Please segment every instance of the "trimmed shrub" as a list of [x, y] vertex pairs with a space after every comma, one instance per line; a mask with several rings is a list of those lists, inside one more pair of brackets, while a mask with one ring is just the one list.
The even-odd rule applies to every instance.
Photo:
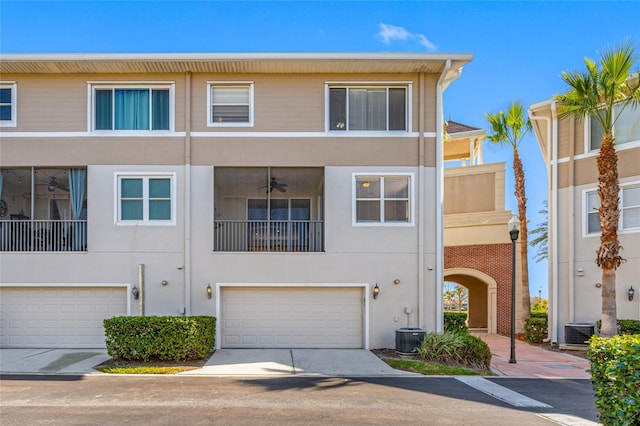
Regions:
[[591, 367], [592, 382], [596, 399], [596, 407], [599, 413], [599, 420], [604, 425], [637, 425], [640, 417], [640, 335], [618, 335], [611, 338], [592, 337], [589, 342], [588, 357]]
[[533, 317], [525, 319], [525, 340], [532, 343], [542, 343], [547, 336], [548, 332], [548, 321], [546, 315], [543, 317]]
[[149, 361], [150, 360], [174, 361], [204, 358], [213, 348], [215, 344], [215, 332], [216, 318], [208, 316], [176, 317], [164, 316], [160, 317], [148, 316], [121, 316], [104, 320], [107, 351], [110, 356], [116, 359]]
[[420, 357], [428, 361], [436, 362], [446, 364], [468, 366], [481, 369], [488, 369], [490, 364], [491, 354], [489, 347], [483, 340], [479, 338], [466, 333], [459, 333], [446, 332], [442, 334], [432, 333], [426, 334], [421, 344], [417, 349]]
[[[618, 334], [629, 335], [640, 334], [640, 320], [624, 319], [617, 320], [618, 330]], [[601, 319], [595, 322], [596, 329], [600, 330], [601, 326]]]
[[530, 315], [531, 318], [542, 318], [547, 319], [548, 317], [548, 313], [545, 311], [532, 311]]
[[448, 311], [444, 313], [444, 332], [468, 332], [467, 319], [467, 313], [459, 312], [454, 312]]

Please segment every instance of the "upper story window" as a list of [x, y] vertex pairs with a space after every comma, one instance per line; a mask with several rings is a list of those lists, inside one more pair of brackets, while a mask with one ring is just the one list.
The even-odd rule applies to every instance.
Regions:
[[15, 127], [17, 123], [16, 120], [16, 93], [17, 85], [14, 83], [0, 83], [0, 127]]
[[[620, 198], [620, 209], [621, 213], [620, 217], [619, 230], [624, 231], [634, 230], [636, 231], [640, 230], [640, 183], [621, 185]], [[601, 231], [599, 219], [599, 213], [600, 201], [596, 190], [585, 192], [586, 216], [586, 227], [585, 231], [587, 235], [594, 234], [599, 234]]]
[[409, 127], [409, 92], [407, 87], [377, 86], [371, 87], [352, 86], [348, 87], [332, 86], [328, 88], [328, 98], [329, 118], [328, 129], [332, 131], [408, 131]]
[[[640, 142], [640, 107], [635, 108], [631, 105], [627, 105], [619, 116], [613, 127], [613, 135], [615, 139], [615, 144], [618, 145], [635, 142]], [[593, 119], [587, 120], [587, 131], [590, 137], [590, 150], [599, 150], [603, 135], [603, 129], [598, 120]], [[614, 116], [619, 113], [619, 106], [614, 106]]]
[[411, 182], [413, 178], [409, 175], [354, 175], [354, 224], [374, 225], [378, 224], [391, 225], [412, 224], [411, 204], [412, 192]]
[[95, 84], [92, 87], [92, 130], [101, 131], [166, 131], [172, 129], [173, 105], [173, 85], [128, 85], [120, 85], [114, 86]]
[[208, 126], [232, 127], [247, 126], [253, 126], [253, 82], [208, 82]]
[[120, 224], [175, 224], [175, 174], [145, 175], [135, 175], [123, 174], [117, 176], [117, 215], [116, 222]]

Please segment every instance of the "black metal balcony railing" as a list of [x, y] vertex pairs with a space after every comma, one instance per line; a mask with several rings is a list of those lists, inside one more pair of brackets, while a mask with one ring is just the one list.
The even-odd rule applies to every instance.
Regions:
[[0, 222], [0, 251], [11, 252], [75, 252], [86, 251], [87, 241], [87, 220], [9, 220]]
[[214, 251], [226, 251], [241, 252], [245, 251], [276, 252], [323, 252], [323, 221], [314, 221], [308, 220], [304, 221], [232, 220], [214, 220]]

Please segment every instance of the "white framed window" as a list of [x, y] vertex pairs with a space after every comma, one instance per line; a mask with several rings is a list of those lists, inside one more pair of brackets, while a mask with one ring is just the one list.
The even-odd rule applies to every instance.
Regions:
[[0, 127], [17, 127], [17, 83], [12, 83], [0, 82]]
[[90, 130], [96, 131], [173, 131], [174, 125], [174, 83], [89, 83], [90, 103]]
[[410, 106], [411, 84], [403, 85], [349, 85], [327, 84], [327, 131], [333, 131], [356, 132], [360, 131], [399, 132], [408, 132], [410, 128]]
[[115, 175], [116, 193], [116, 223], [126, 225], [175, 225], [176, 204], [175, 187], [175, 174], [171, 173], [163, 174], [138, 174], [122, 173]]
[[381, 225], [392, 226], [413, 224], [412, 202], [413, 198], [413, 174], [357, 174], [353, 173], [353, 224], [369, 226]]
[[[619, 111], [620, 106], [614, 105], [614, 116], [620, 114], [618, 118], [613, 127], [613, 134], [616, 145], [631, 144], [636, 144], [640, 145], [640, 107], [635, 107], [628, 105], [623, 109], [621, 113]], [[597, 151], [600, 147], [603, 135], [603, 129], [598, 120], [591, 117], [585, 121], [585, 134], [588, 135], [588, 151]]]
[[[620, 184], [619, 205], [620, 210], [619, 231], [631, 231], [633, 232], [640, 231], [640, 183]], [[585, 218], [585, 230], [584, 228], [585, 235], [599, 235], [601, 231], [599, 219], [599, 213], [600, 201], [596, 189], [584, 191]]]
[[207, 93], [208, 127], [242, 127], [253, 126], [254, 120], [254, 82], [219, 82], [213, 81], [207, 83]]

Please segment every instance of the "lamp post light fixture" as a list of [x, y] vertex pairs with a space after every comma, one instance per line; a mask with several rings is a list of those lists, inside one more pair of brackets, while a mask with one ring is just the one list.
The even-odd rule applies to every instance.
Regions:
[[631, 286], [628, 290], [627, 292], [629, 301], [633, 301], [635, 293], [633, 286]]
[[511, 266], [512, 272], [511, 281], [511, 313], [510, 336], [511, 340], [510, 351], [510, 356], [509, 363], [516, 364], [515, 347], [515, 312], [516, 296], [515, 298], [516, 290], [516, 242], [518, 238], [521, 223], [517, 216], [514, 214], [508, 222], [509, 233], [512, 244], [512, 259]]
[[139, 298], [140, 293], [138, 287], [134, 285], [132, 289], [131, 288], [131, 292], [135, 300], [138, 300]]
[[206, 290], [207, 298], [210, 299], [212, 298], [212, 288], [210, 284], [208, 284], [206, 288]]
[[378, 296], [380, 292], [380, 289], [377, 283], [376, 283], [372, 291], [373, 293], [373, 299], [377, 299]]

